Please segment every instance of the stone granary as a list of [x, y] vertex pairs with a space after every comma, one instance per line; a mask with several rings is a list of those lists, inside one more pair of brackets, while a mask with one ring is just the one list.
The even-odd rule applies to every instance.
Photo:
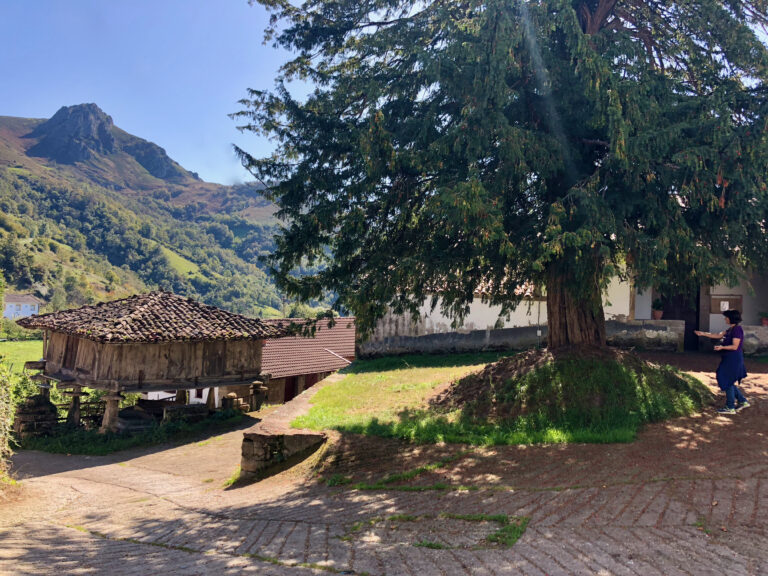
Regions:
[[285, 329], [167, 292], [154, 292], [109, 302], [21, 319], [17, 323], [26, 328], [42, 329], [44, 337], [42, 362], [28, 363], [42, 372], [36, 378], [45, 387], [51, 380], [73, 397], [70, 413], [79, 414], [79, 398], [84, 387], [108, 391], [101, 431], [115, 430], [119, 403], [124, 392], [144, 392], [173, 389], [181, 393], [187, 390], [218, 386], [232, 390], [251, 391], [261, 373], [262, 350], [265, 340], [286, 335]]

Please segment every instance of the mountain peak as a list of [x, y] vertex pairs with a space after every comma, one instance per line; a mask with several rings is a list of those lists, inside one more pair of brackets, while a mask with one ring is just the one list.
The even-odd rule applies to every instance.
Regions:
[[[113, 161], [124, 163], [127, 157], [131, 157], [148, 173], [158, 179], [176, 182], [198, 178], [185, 170], [170, 158], [163, 148], [153, 143], [132, 135], [115, 126], [111, 117], [93, 103], [62, 107], [49, 119], [38, 125], [27, 137], [37, 138], [37, 142], [26, 151], [29, 156], [48, 158], [60, 164], [71, 164], [80, 163], [96, 165], [93, 161], [99, 156], [111, 156]], [[123, 174], [130, 173], [132, 169], [122, 170]], [[141, 175], [136, 173], [137, 178], [142, 179]]]
[[28, 150], [29, 155], [34, 156], [48, 157], [58, 162], [67, 164], [89, 160], [96, 154], [110, 154], [115, 152], [117, 148], [113, 130], [114, 125], [111, 117], [105, 113], [94, 103], [61, 107], [50, 119], [37, 126], [29, 136], [39, 139], [38, 143]]

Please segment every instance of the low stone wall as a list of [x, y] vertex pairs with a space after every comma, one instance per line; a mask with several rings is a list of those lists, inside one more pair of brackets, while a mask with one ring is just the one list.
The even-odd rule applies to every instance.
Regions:
[[261, 431], [257, 429], [244, 432], [241, 454], [241, 474], [246, 477], [253, 476], [264, 470], [287, 460], [292, 457], [308, 451], [325, 442], [326, 436], [322, 433], [311, 433], [304, 431], [285, 430], [280, 432]]
[[[381, 338], [372, 338], [358, 345], [358, 357], [371, 357], [412, 353], [449, 353], [502, 350], [520, 350], [546, 344], [547, 327], [527, 327], [477, 330], [463, 333], [449, 332], [416, 336], [392, 336]], [[683, 320], [640, 320], [626, 321], [610, 320], [606, 324], [608, 343], [620, 347], [634, 347], [639, 349], [654, 350], [683, 351], [685, 324]]]
[[749, 325], [743, 325], [744, 335], [744, 347], [743, 347], [745, 355], [764, 355], [768, 354], [768, 327]]
[[684, 352], [685, 321], [681, 320], [611, 320], [606, 322], [607, 339], [609, 344], [620, 348], [635, 348], [645, 350], [676, 351]]

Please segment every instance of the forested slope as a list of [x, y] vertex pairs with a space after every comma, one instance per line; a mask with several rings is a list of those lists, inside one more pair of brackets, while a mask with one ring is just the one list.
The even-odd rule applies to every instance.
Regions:
[[259, 267], [258, 256], [273, 250], [272, 237], [277, 225], [273, 206], [260, 195], [257, 186], [228, 186], [206, 183], [171, 160], [159, 146], [131, 135], [114, 126], [110, 118], [93, 104], [62, 108], [50, 121], [0, 117], [0, 267], [11, 290], [37, 291], [55, 309], [157, 288], [169, 290], [238, 312], [261, 315], [276, 315], [282, 302], [270, 278]]

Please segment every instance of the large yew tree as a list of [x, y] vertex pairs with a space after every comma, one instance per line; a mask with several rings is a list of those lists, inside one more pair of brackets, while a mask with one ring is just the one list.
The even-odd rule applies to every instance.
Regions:
[[[257, 159], [240, 149], [244, 165], [267, 183], [287, 222], [271, 262], [280, 286], [302, 299], [317, 298], [330, 289], [366, 329], [389, 308], [413, 315], [424, 301], [440, 302], [446, 312], [460, 319], [477, 290], [506, 311], [521, 302], [523, 285], [546, 288], [550, 347], [606, 343], [601, 293], [611, 275], [628, 275], [638, 284], [680, 293], [704, 283], [735, 279], [743, 267], [768, 260], [767, 216], [768, 54], [760, 36], [768, 20], [768, 1], [520, 0], [307, 0], [300, 6], [289, 0], [255, 0], [273, 11], [267, 37], [295, 55], [283, 68], [273, 91], [250, 91], [238, 116], [248, 129], [272, 136], [279, 146], [271, 158]], [[314, 91], [302, 100], [292, 97], [290, 81], [310, 82]]]

